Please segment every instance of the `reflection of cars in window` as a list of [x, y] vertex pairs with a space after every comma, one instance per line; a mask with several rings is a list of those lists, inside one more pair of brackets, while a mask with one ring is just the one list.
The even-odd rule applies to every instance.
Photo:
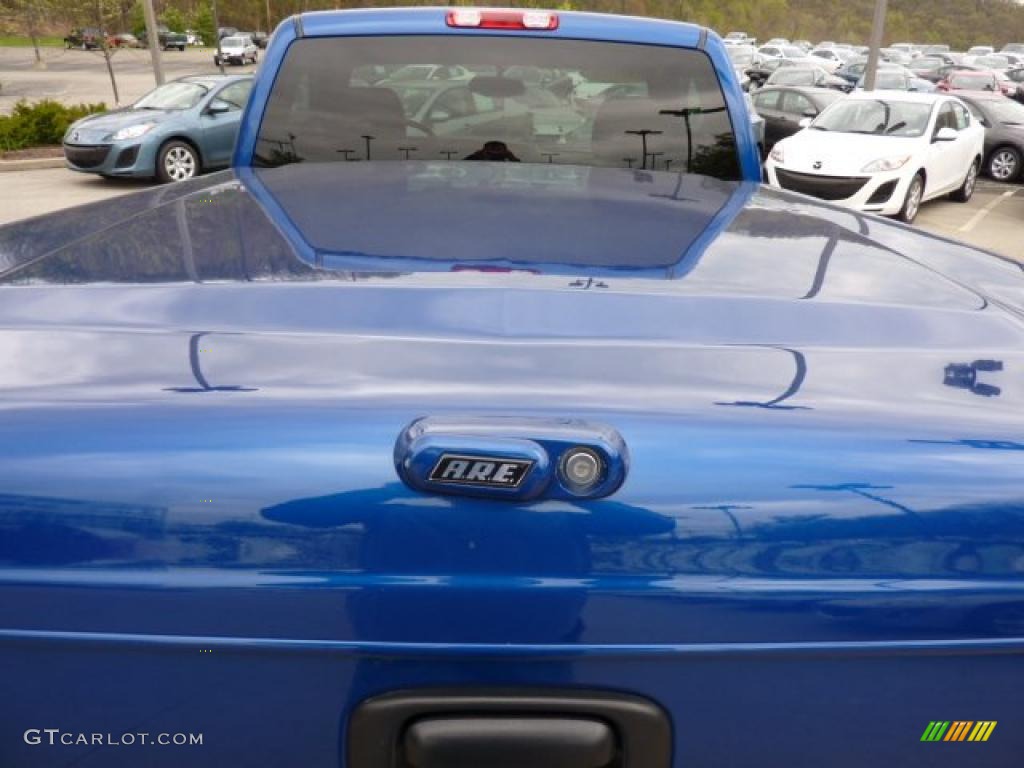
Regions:
[[391, 73], [387, 79], [393, 81], [427, 81], [438, 80], [442, 81], [455, 80], [464, 80], [470, 78], [473, 74], [463, 66], [439, 65], [406, 65]]
[[[691, 57], [692, 52], [626, 44], [608, 45], [586, 40], [559, 40], [557, 47], [533, 38], [403, 36], [338, 40], [311, 38], [294, 43], [280, 72], [260, 129], [257, 163], [271, 165], [300, 161], [463, 159], [479, 152], [487, 142], [500, 142], [520, 161], [639, 168], [703, 169], [708, 175], [735, 177], [737, 170], [734, 138], [717, 78], [705, 59]], [[370, 84], [367, 66], [387, 68], [391, 74]], [[439, 81], [440, 67], [459, 80]]]
[[177, 181], [191, 178], [199, 173], [228, 165], [242, 113], [252, 87], [251, 76], [212, 76], [186, 77], [159, 87], [144, 96], [127, 109], [90, 116], [71, 125], [64, 137], [63, 145], [67, 166], [73, 170], [110, 176], [155, 177], [162, 181]]

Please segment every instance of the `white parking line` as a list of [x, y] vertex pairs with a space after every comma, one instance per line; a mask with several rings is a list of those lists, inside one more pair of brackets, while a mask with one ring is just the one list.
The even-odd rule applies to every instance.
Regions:
[[1005, 199], [1014, 195], [1017, 190], [1009, 190], [1004, 192], [999, 196], [992, 200], [975, 213], [967, 222], [957, 230], [964, 233], [972, 231], [978, 223]]

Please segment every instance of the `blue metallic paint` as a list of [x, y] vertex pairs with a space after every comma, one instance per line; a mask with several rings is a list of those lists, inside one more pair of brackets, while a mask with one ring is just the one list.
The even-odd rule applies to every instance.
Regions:
[[[407, 271], [424, 260], [377, 260], [377, 270], [319, 268], [302, 226], [281, 215], [298, 201], [329, 217], [337, 205], [324, 195], [289, 199], [281, 190], [313, 186], [322, 170], [298, 165], [276, 170], [277, 184], [246, 168], [0, 228], [0, 547], [0, 765], [339, 766], [351, 709], [366, 697], [399, 688], [446, 685], [554, 685], [622, 690], [650, 697], [673, 713], [676, 768], [704, 765], [1008, 766], [1017, 764], [1024, 736], [1016, 724], [1024, 666], [1024, 274], [1019, 265], [900, 225], [772, 190], [735, 184], [720, 207], [678, 195], [680, 263], [631, 272], [619, 241], [600, 228], [580, 232], [580, 245], [616, 269], [544, 263], [538, 273]], [[630, 446], [631, 473], [619, 491], [602, 500], [513, 502], [421, 495], [400, 483], [392, 463], [394, 439], [412, 419], [423, 416], [573, 418], [612, 425]], [[21, 732], [34, 727], [88, 732], [203, 731], [203, 748], [28, 747]], [[999, 719], [1000, 727], [984, 745], [920, 744], [923, 726], [939, 718]], [[947, 383], [945, 368], [999, 359], [1003, 370], [983, 373], [990, 396]], [[626, 203], [645, 181], [597, 186], [594, 195], [616, 189]], [[524, 248], [543, 246], [528, 218], [518, 233]], [[393, 227], [400, 208], [364, 222], [370, 229]], [[467, 219], [483, 246], [495, 233]], [[677, 175], [655, 174], [654, 183], [671, 191]], [[309, 35], [328, 23], [308, 15]], [[283, 53], [282, 27], [268, 53]]]

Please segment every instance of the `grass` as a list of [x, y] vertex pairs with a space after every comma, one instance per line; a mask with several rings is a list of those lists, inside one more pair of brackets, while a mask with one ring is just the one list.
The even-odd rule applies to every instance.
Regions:
[[[11, 36], [0, 36], [0, 47], [32, 47], [32, 42], [29, 37]], [[54, 36], [42, 36], [37, 39], [40, 46], [53, 47], [64, 47], [63, 38]]]

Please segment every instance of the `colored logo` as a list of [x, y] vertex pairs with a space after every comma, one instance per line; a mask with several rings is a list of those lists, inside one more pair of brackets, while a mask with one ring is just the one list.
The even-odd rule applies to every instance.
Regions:
[[988, 741], [998, 721], [930, 721], [920, 740], [924, 742], [948, 741], [953, 742], [961, 742], [965, 741], [978, 742]]

